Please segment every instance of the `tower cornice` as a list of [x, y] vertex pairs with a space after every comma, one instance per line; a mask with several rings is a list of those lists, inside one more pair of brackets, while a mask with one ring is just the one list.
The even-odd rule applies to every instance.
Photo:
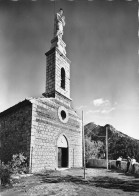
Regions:
[[53, 53], [58, 52], [61, 57], [64, 57], [62, 58], [70, 64], [71, 64], [71, 61], [64, 55], [63, 54], [57, 47], [53, 47], [53, 48], [49, 50], [49, 51], [44, 54], [47, 56], [48, 56]]

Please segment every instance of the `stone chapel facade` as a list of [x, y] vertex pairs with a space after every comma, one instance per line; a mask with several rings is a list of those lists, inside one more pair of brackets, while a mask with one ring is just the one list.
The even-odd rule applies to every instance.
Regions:
[[12, 155], [17, 153], [24, 152], [25, 156], [27, 156], [28, 160], [29, 167], [31, 172], [37, 172], [46, 169], [71, 168], [72, 167], [82, 167], [82, 125], [81, 121], [79, 117], [75, 111], [71, 106], [70, 89], [70, 60], [66, 56], [66, 45], [63, 41], [61, 37], [57, 36], [52, 39], [51, 44], [51, 48], [46, 54], [46, 88], [43, 97], [33, 98], [26, 99], [10, 108], [0, 113], [0, 127], [1, 149], [1, 155], [0, 159], [5, 162], [11, 159]]

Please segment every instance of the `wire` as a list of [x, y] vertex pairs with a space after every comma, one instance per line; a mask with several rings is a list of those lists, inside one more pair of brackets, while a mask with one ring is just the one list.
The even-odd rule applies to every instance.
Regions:
[[[96, 126], [91, 130], [87, 128], [85, 128], [89, 131], [92, 131], [100, 125], [98, 125]], [[93, 134], [93, 136], [100, 137], [107, 137], [105, 136], [99, 136], [95, 134]]]

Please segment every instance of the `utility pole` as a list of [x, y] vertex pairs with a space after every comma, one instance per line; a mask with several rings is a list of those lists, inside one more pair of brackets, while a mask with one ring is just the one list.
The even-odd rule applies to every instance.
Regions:
[[107, 171], [108, 169], [108, 127], [106, 125], [106, 157], [107, 167]]
[[83, 161], [84, 175], [84, 180], [86, 178], [85, 175], [85, 144], [84, 133], [84, 129], [83, 116], [83, 110], [82, 113], [82, 136], [83, 150]]
[[55, 16], [55, 10], [56, 4], [56, 0], [54, 0], [54, 18]]

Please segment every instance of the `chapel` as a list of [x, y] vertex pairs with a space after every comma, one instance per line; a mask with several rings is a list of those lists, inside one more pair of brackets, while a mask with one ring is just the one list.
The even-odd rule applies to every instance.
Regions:
[[62, 38], [63, 34], [63, 28], [65, 25], [65, 19], [61, 8], [60, 11], [55, 15], [54, 34], [51, 43], [50, 49], [45, 53], [46, 57], [46, 87], [42, 97], [34, 98], [28, 98], [0, 113], [0, 129], [1, 151], [0, 157], [1, 161], [7, 162], [11, 159], [13, 154], [22, 153], [27, 157], [29, 168], [31, 172], [37, 172], [46, 169], [53, 169], [77, 167], [82, 167], [83, 163], [82, 158], [82, 124], [81, 120], [74, 109], [71, 107], [72, 100], [70, 96], [70, 67], [71, 63], [66, 54], [66, 45]]

